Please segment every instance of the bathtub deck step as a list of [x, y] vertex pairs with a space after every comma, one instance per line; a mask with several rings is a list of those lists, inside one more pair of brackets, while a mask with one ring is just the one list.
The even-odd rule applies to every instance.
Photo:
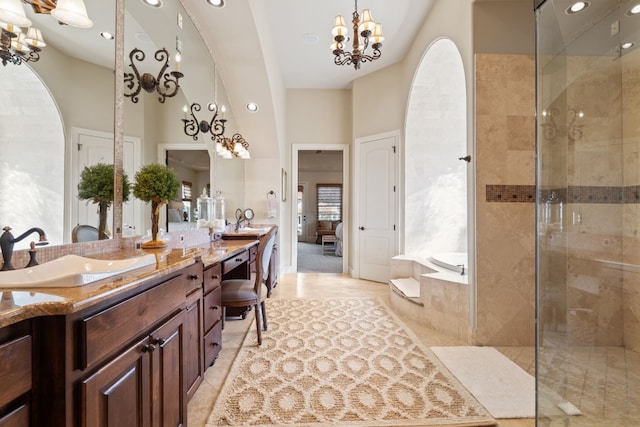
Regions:
[[389, 280], [390, 284], [392, 290], [397, 294], [410, 301], [415, 303], [419, 305], [423, 305], [420, 299], [420, 283], [414, 278], [397, 278]]

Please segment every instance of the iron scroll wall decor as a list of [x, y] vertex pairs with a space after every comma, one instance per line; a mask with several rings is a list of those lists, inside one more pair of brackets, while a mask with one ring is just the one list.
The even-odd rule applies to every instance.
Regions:
[[170, 72], [165, 72], [169, 66], [170, 55], [167, 50], [163, 48], [155, 52], [154, 56], [157, 61], [163, 64], [156, 77], [149, 73], [143, 73], [141, 76], [135, 62], [143, 62], [146, 56], [144, 52], [138, 48], [134, 48], [129, 54], [130, 62], [130, 66], [134, 71], [130, 73], [124, 73], [125, 86], [130, 91], [123, 96], [131, 98], [132, 102], [137, 103], [139, 99], [139, 95], [142, 89], [149, 93], [157, 92], [159, 95], [158, 99], [160, 103], [164, 103], [166, 98], [175, 96], [180, 88], [178, 80], [184, 76], [179, 70], [179, 61], [176, 60], [175, 70]]

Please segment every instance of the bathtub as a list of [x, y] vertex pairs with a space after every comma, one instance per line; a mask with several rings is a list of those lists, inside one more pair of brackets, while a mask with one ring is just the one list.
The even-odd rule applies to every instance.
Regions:
[[438, 266], [451, 271], [462, 275], [466, 275], [468, 270], [468, 254], [465, 252], [444, 252], [442, 253], [434, 254], [427, 259]]

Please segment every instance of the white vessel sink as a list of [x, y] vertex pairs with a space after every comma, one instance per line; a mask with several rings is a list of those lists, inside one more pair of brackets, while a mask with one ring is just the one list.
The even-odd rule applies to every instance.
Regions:
[[91, 283], [152, 265], [155, 266], [156, 260], [155, 255], [149, 254], [143, 256], [118, 260], [102, 260], [73, 255], [67, 255], [37, 266], [8, 271], [0, 271], [0, 288], [28, 288], [51, 287], [74, 287], [86, 285]]

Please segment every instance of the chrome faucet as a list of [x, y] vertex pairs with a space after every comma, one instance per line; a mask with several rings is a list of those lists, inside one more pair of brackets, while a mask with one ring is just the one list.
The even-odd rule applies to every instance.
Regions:
[[0, 250], [1, 248], [4, 263], [0, 271], [15, 270], [11, 263], [11, 259], [13, 254], [13, 248], [15, 243], [19, 242], [36, 231], [39, 235], [39, 242], [33, 244], [39, 246], [48, 244], [44, 231], [40, 228], [34, 227], [28, 230], [16, 238], [13, 235], [10, 231], [12, 227], [6, 226], [3, 228], [4, 232], [0, 237]]

